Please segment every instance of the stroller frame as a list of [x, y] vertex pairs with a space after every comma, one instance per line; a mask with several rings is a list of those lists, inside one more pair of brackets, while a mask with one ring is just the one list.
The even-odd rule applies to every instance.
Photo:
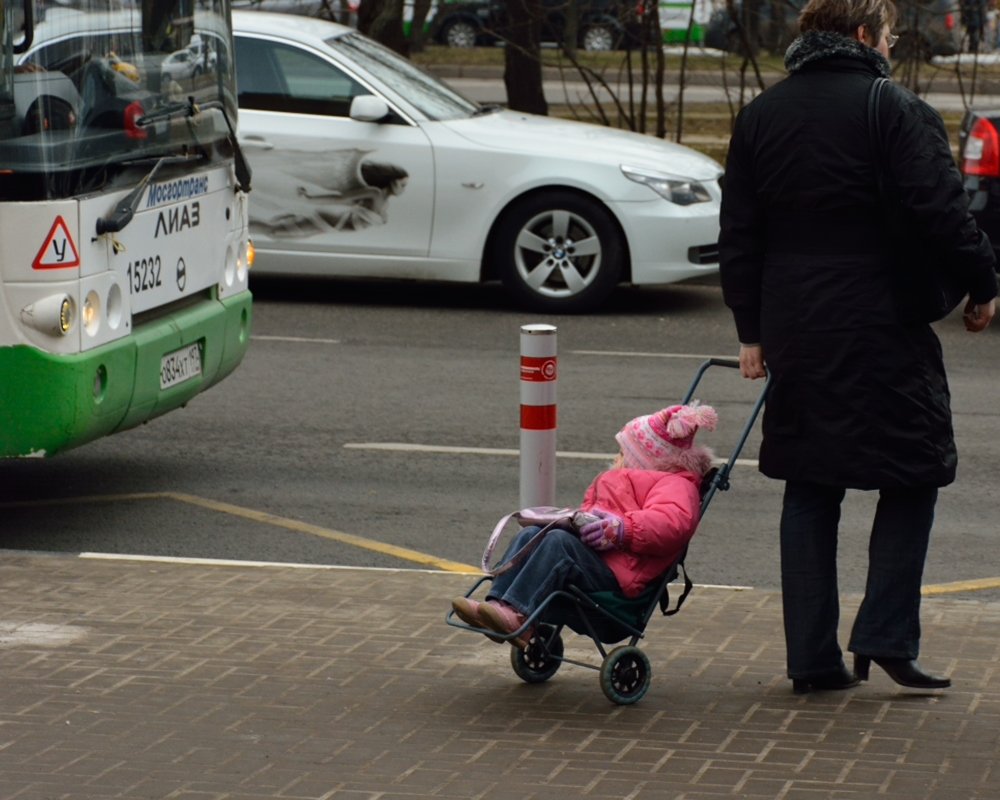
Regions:
[[[637, 645], [658, 605], [665, 616], [676, 614], [692, 589], [693, 584], [684, 566], [687, 547], [676, 562], [639, 597], [631, 602], [641, 608], [640, 616], [627, 619], [572, 584], [550, 593], [517, 630], [505, 635], [483, 628], [471, 626], [456, 618], [453, 609], [446, 616], [446, 623], [454, 627], [488, 635], [496, 641], [513, 641], [534, 628], [535, 632], [524, 650], [511, 646], [511, 664], [515, 674], [527, 683], [540, 683], [548, 680], [565, 663], [599, 671], [602, 691], [609, 700], [620, 705], [634, 704], [646, 694], [651, 681], [651, 668], [648, 658]], [[764, 404], [770, 383], [768, 375], [727, 461], [706, 474], [701, 487], [701, 517], [703, 517], [716, 492], [730, 489], [729, 477]], [[586, 631], [576, 631], [592, 639], [602, 659], [599, 665], [565, 657], [561, 632], [568, 623], [567, 619], [545, 620], [545, 612], [553, 603], [564, 599], [576, 613], [574, 618]], [[736, 359], [710, 358], [701, 364], [681, 403], [689, 404], [699, 383], [710, 367], [740, 368]], [[684, 587], [674, 608], [670, 609], [669, 586], [681, 573], [684, 578]], [[601, 637], [594, 619], [612, 625], [617, 638]], [[472, 597], [483, 584], [492, 582], [493, 575], [484, 575], [466, 592], [465, 597]], [[629, 642], [608, 650], [605, 645], [610, 642], [619, 642], [627, 638]]]

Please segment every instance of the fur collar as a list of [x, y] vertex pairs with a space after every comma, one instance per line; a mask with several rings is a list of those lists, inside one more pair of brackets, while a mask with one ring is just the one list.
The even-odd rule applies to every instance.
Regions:
[[807, 65], [826, 59], [837, 57], [845, 57], [858, 59], [869, 66], [874, 72], [883, 77], [889, 77], [891, 69], [887, 60], [876, 50], [854, 39], [836, 33], [824, 31], [809, 31], [793, 41], [786, 51], [784, 61], [787, 71], [793, 74], [801, 70]]

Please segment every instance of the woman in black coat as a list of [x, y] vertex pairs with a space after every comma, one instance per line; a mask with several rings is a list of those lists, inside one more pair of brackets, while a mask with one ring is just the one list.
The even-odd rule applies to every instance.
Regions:
[[[960, 275], [969, 293], [964, 322], [970, 331], [983, 331], [994, 316], [997, 288], [993, 248], [973, 220], [940, 116], [911, 93], [890, 83], [883, 87], [877, 147], [868, 136], [868, 91], [876, 77], [887, 76], [895, 10], [889, 0], [811, 0], [799, 18], [802, 34], [788, 49], [785, 60], [790, 76], [757, 97], [738, 116], [729, 150], [723, 196], [720, 240], [722, 289], [738, 330], [742, 374], [747, 378], [773, 377], [763, 421], [760, 469], [765, 475], [786, 481], [781, 522], [781, 563], [788, 674], [796, 691], [850, 688], [866, 677], [872, 659], [901, 685], [944, 689], [951, 681], [925, 673], [918, 665], [920, 586], [938, 489], [955, 479], [956, 459], [948, 391], [939, 340], [903, 297], [913, 253], [931, 254]], [[835, 554], [840, 508], [847, 487], [881, 492], [871, 533], [866, 593], [853, 627], [848, 649], [855, 653], [855, 673], [846, 668], [837, 637], [839, 610]]]

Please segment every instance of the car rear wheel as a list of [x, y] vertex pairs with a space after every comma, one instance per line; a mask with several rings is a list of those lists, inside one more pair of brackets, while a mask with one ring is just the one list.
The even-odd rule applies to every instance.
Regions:
[[529, 197], [510, 210], [502, 221], [491, 244], [496, 258], [499, 275], [507, 290], [520, 305], [534, 311], [575, 313], [592, 310], [602, 303], [620, 280], [626, 249], [617, 223], [603, 206], [589, 198], [568, 192], [550, 192]]
[[582, 45], [584, 50], [592, 52], [609, 51], [615, 48], [617, 36], [615, 31], [610, 24], [600, 23], [587, 26], [582, 35]]
[[469, 22], [464, 20], [458, 20], [448, 24], [442, 35], [443, 42], [449, 47], [460, 48], [470, 48], [475, 46], [478, 32], [476, 26]]

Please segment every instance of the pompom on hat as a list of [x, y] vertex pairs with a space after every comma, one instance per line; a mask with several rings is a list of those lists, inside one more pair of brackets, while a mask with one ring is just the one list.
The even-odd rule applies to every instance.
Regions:
[[709, 448], [692, 444], [695, 434], [701, 427], [711, 431], [716, 428], [718, 417], [713, 407], [696, 403], [689, 405], [675, 405], [652, 414], [638, 417], [627, 423], [615, 436], [623, 455], [623, 464], [625, 468], [664, 471], [686, 470], [699, 475], [705, 475], [712, 466], [713, 453]]

